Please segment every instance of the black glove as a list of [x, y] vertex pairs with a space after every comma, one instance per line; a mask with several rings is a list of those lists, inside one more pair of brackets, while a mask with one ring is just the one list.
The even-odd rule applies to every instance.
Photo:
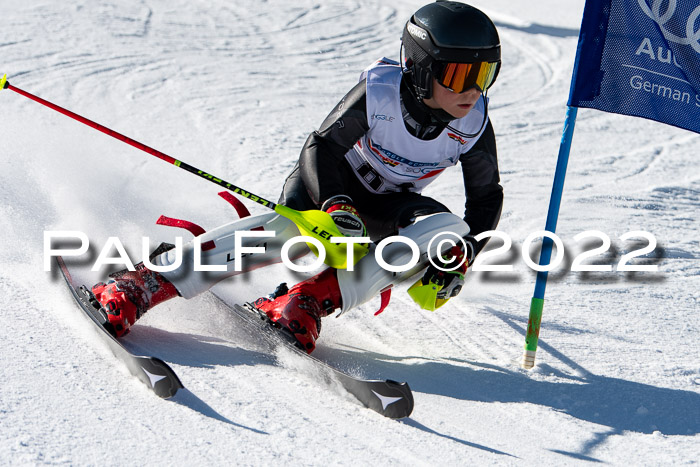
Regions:
[[446, 300], [457, 295], [461, 290], [464, 283], [464, 275], [474, 259], [475, 246], [476, 242], [472, 236], [465, 237], [466, 252], [461, 245], [454, 246], [444, 254], [438, 256], [434, 262], [443, 269], [449, 269], [446, 271], [441, 270], [431, 263], [427, 269], [422, 280], [423, 284], [427, 284], [431, 283], [442, 286], [437, 295], [438, 299]]

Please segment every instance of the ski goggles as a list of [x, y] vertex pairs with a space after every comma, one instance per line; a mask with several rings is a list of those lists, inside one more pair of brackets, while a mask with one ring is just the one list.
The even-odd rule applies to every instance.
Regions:
[[449, 89], [456, 93], [462, 93], [476, 86], [484, 93], [494, 82], [500, 66], [500, 62], [453, 63], [449, 62], [438, 63], [434, 76], [440, 85]]

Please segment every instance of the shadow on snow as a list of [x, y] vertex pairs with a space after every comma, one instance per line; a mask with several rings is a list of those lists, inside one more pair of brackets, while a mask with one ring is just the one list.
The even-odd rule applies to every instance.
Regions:
[[[215, 337], [190, 334], [169, 332], [147, 326], [134, 327], [134, 335], [138, 334], [138, 338], [130, 342], [128, 338], [123, 341], [126, 347], [134, 353], [140, 353], [164, 357], [169, 364], [173, 364], [198, 368], [212, 368], [216, 366], [261, 365], [259, 364], [275, 365], [275, 357], [265, 353], [232, 346], [230, 342]], [[170, 400], [212, 419], [260, 434], [268, 435], [268, 432], [237, 423], [223, 416], [186, 387], [181, 389]], [[182, 383], [187, 385], [186, 380]]]
[[[510, 403], [529, 403], [553, 409], [579, 419], [610, 428], [593, 434], [592, 439], [581, 445], [581, 453], [551, 450], [580, 460], [597, 461], [587, 455], [613, 435], [629, 431], [649, 434], [658, 431], [666, 435], [680, 435], [691, 436], [700, 433], [700, 394], [691, 391], [663, 388], [621, 379], [592, 374], [540, 339], [539, 347], [574, 369], [580, 376], [571, 375], [545, 364], [539, 364], [537, 374], [545, 379], [534, 379], [530, 373], [520, 369], [455, 358], [434, 360], [419, 356], [392, 357], [349, 347], [343, 349], [322, 347], [315, 356], [333, 363], [360, 366], [366, 377], [399, 380], [407, 380], [414, 391], [438, 395], [468, 401]], [[141, 330], [141, 342], [147, 342], [148, 352], [178, 365], [197, 367], [252, 365], [277, 365], [274, 354], [232, 346], [228, 340], [189, 334], [178, 334], [147, 327]], [[208, 417], [259, 433], [267, 433], [232, 422], [219, 414], [190, 391], [185, 390], [174, 398], [175, 402], [182, 404]], [[444, 437], [468, 446], [503, 455], [512, 455], [497, 450], [442, 434], [414, 420], [405, 420], [405, 424], [429, 433]], [[524, 329], [505, 317], [500, 317], [524, 336]], [[140, 350], [139, 345], [134, 342], [128, 346], [135, 351]], [[488, 310], [500, 315], [496, 310]]]

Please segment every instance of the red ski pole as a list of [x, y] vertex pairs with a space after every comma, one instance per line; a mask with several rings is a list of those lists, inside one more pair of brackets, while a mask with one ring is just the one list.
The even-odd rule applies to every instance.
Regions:
[[[325, 251], [325, 263], [332, 267], [339, 269], [344, 269], [348, 267], [347, 248], [343, 243], [336, 243], [329, 241], [334, 237], [344, 237], [335, 224], [330, 215], [320, 210], [298, 211], [265, 199], [224, 180], [190, 165], [93, 121], [10, 84], [5, 74], [0, 81], [0, 89], [8, 89], [119, 140], [173, 165], [230, 190], [244, 197], [271, 209], [295, 223], [303, 235], [311, 237], [321, 242]], [[366, 244], [352, 243], [353, 252], [352, 265], [369, 252]], [[321, 253], [314, 245], [309, 243], [310, 248], [317, 254]]]

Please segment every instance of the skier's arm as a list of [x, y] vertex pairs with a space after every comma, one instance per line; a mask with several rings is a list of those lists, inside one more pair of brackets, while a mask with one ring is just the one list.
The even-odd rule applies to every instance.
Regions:
[[[500, 218], [503, 201], [503, 190], [500, 183], [497, 159], [497, 151], [494, 131], [490, 120], [481, 137], [471, 149], [460, 157], [467, 200], [464, 220], [470, 227], [470, 235], [475, 236], [484, 231], [495, 229]], [[475, 255], [486, 245], [488, 239], [484, 239], [475, 246]]]
[[349, 182], [340, 169], [346, 153], [369, 129], [366, 111], [366, 83], [363, 79], [341, 100], [326, 118], [319, 129], [315, 131], [307, 138], [300, 155], [299, 164], [302, 178], [313, 201], [319, 207], [327, 200], [334, 196], [345, 194], [345, 184]]

